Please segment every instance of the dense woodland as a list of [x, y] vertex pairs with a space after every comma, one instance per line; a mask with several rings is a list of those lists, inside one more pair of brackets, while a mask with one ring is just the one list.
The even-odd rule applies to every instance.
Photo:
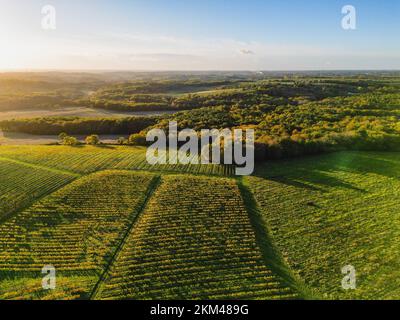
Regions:
[[[8, 96], [0, 95], [0, 110], [27, 108], [58, 108], [66, 105], [129, 111], [176, 111], [177, 113], [156, 117], [139, 117], [98, 119], [78, 118], [46, 118], [9, 120], [0, 122], [1, 130], [40, 134], [58, 134], [62, 132], [69, 134], [122, 134], [127, 135], [140, 133], [144, 136], [151, 127], [167, 128], [169, 121], [176, 120], [181, 128], [205, 129], [242, 128], [253, 128], [257, 132], [256, 150], [258, 159], [272, 159], [346, 149], [379, 150], [400, 150], [400, 73], [371, 73], [323, 74], [214, 74], [185, 75], [181, 74], [160, 74], [152, 80], [145, 74], [135, 75], [136, 79], [131, 79], [125, 74], [102, 77], [98, 75], [88, 76], [79, 83], [79, 77], [70, 75], [65, 80], [60, 77], [46, 88], [46, 80], [33, 79], [21, 83], [21, 89]], [[18, 80], [7, 81], [8, 86], [18, 86]], [[68, 83], [61, 89], [61, 83]], [[4, 79], [0, 79], [0, 83], [5, 83]]]

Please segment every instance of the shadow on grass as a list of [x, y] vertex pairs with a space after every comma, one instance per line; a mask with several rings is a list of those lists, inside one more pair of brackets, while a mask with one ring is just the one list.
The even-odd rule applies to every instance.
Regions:
[[99, 144], [94, 146], [97, 148], [104, 149], [112, 149], [110, 150], [116, 149], [116, 147], [112, 145], [103, 144]]
[[243, 183], [242, 179], [238, 179], [238, 185], [243, 199], [250, 218], [250, 222], [255, 232], [257, 243], [260, 249], [266, 266], [282, 279], [282, 284], [285, 284], [291, 288], [295, 293], [299, 294], [299, 299], [317, 299], [315, 294], [313, 294], [309, 288], [296, 276], [292, 272], [285, 262], [278, 249], [274, 246], [273, 241], [269, 233], [268, 228], [263, 219], [253, 195], [246, 185]]
[[275, 182], [283, 184], [289, 186], [306, 189], [314, 191], [319, 191], [323, 192], [324, 190], [315, 186], [310, 185], [299, 181], [298, 180], [294, 180], [284, 176], [270, 176], [272, 177], [267, 177], [267, 179]]
[[253, 176], [304, 189], [324, 192], [326, 188], [341, 188], [363, 193], [367, 191], [358, 186], [335, 176], [338, 172], [344, 174], [348, 173], [361, 175], [366, 174], [374, 174], [391, 178], [400, 178], [400, 153], [388, 152], [337, 152], [337, 153], [286, 160], [267, 162], [259, 166]]
[[305, 170], [299, 167], [298, 170], [295, 174], [290, 174], [278, 176], [271, 176], [260, 174], [254, 174], [253, 176], [265, 179], [286, 185], [308, 190], [312, 191], [327, 192], [323, 187], [332, 188], [343, 188], [363, 193], [366, 193], [366, 191], [352, 184], [346, 182], [339, 179], [326, 174], [320, 171]]

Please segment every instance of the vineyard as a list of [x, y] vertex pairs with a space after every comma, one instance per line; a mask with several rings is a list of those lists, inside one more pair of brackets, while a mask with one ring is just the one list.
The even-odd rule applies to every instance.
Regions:
[[170, 164], [150, 165], [146, 159], [146, 149], [142, 147], [127, 147], [119, 146], [79, 147], [49, 146], [0, 146], [0, 156], [11, 159], [71, 172], [82, 174], [86, 174], [101, 170], [113, 169], [124, 170], [141, 170], [171, 172], [184, 172], [196, 174], [201, 174], [223, 176], [231, 176], [234, 172], [234, 167], [227, 165], [194, 165]]
[[46, 265], [52, 265], [62, 274], [67, 274], [72, 276], [93, 275], [101, 274], [145, 201], [146, 195], [155, 176], [149, 174], [141, 173], [105, 171], [82, 178], [36, 203], [32, 206], [0, 226], [0, 275], [17, 279], [30, 274], [34, 275]]
[[[0, 299], [281, 299], [351, 299], [390, 299], [399, 297], [399, 257], [400, 221], [398, 217], [400, 189], [399, 179], [400, 157], [399, 153], [342, 152], [293, 160], [270, 162], [258, 167], [253, 177], [233, 178], [230, 167], [208, 166], [147, 167], [138, 165], [144, 158], [144, 149], [133, 147], [84, 147], [42, 146], [10, 147], [0, 146]], [[351, 264], [357, 271], [357, 290], [343, 291], [341, 268]], [[55, 290], [42, 290], [42, 270], [45, 265], [53, 265], [57, 271], [57, 286]]]
[[7, 216], [29, 204], [39, 198], [56, 190], [62, 186], [70, 182], [76, 177], [75, 175], [61, 172], [57, 172], [49, 169], [32, 166], [0, 158], [0, 221]]
[[253, 230], [238, 188], [234, 180], [216, 179], [182, 176], [166, 176], [157, 190], [129, 236], [125, 245], [115, 262], [99, 293], [98, 298], [115, 299], [123, 298], [142, 299], [284, 299], [297, 297], [285, 284], [266, 267], [256, 243], [255, 235]]
[[88, 296], [88, 292], [90, 292], [98, 279], [98, 277], [85, 275], [86, 276], [79, 276], [57, 277], [57, 286], [55, 290], [43, 290], [40, 279], [30, 278], [22, 278], [6, 280], [0, 282], [0, 300], [77, 300]]

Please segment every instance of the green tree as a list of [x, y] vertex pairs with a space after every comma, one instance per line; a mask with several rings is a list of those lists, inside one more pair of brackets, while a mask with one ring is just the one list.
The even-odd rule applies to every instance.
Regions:
[[64, 145], [73, 146], [78, 145], [79, 143], [79, 141], [74, 137], [68, 136], [64, 138], [63, 143]]
[[147, 144], [147, 143], [145, 135], [141, 134], [131, 134], [128, 139], [128, 143], [131, 145], [146, 146]]
[[88, 145], [96, 145], [100, 144], [100, 140], [98, 135], [90, 135], [86, 137], [85, 142]]

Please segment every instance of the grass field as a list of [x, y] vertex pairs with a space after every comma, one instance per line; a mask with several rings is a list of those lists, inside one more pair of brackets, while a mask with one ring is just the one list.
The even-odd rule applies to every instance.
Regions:
[[[204, 298], [299, 299], [388, 299], [400, 297], [399, 286], [400, 255], [398, 250], [400, 230], [399, 208], [400, 204], [400, 153], [342, 152], [287, 161], [271, 162], [259, 167], [252, 177], [234, 178], [230, 167], [208, 166], [158, 166], [151, 169], [145, 162], [144, 149], [127, 147], [86, 147], [32, 146], [18, 147], [0, 146], [1, 201], [0, 230], [0, 299], [111, 299], [130, 298], [141, 299], [164, 298], [200, 299]], [[44, 265], [55, 265], [57, 272], [57, 289], [52, 291], [41, 290], [41, 270]], [[340, 284], [344, 276], [340, 270], [347, 265], [356, 267], [357, 289], [345, 291]]]
[[[399, 179], [400, 161], [400, 153], [345, 152], [267, 165], [259, 169], [255, 176], [244, 179], [253, 193], [266, 227], [274, 242], [292, 271], [312, 289], [315, 298], [366, 299], [388, 299], [400, 297], [400, 255], [399, 251], [400, 217], [400, 183]], [[357, 289], [346, 291], [342, 289], [341, 283], [343, 276], [341, 268], [350, 264], [356, 268]]]

